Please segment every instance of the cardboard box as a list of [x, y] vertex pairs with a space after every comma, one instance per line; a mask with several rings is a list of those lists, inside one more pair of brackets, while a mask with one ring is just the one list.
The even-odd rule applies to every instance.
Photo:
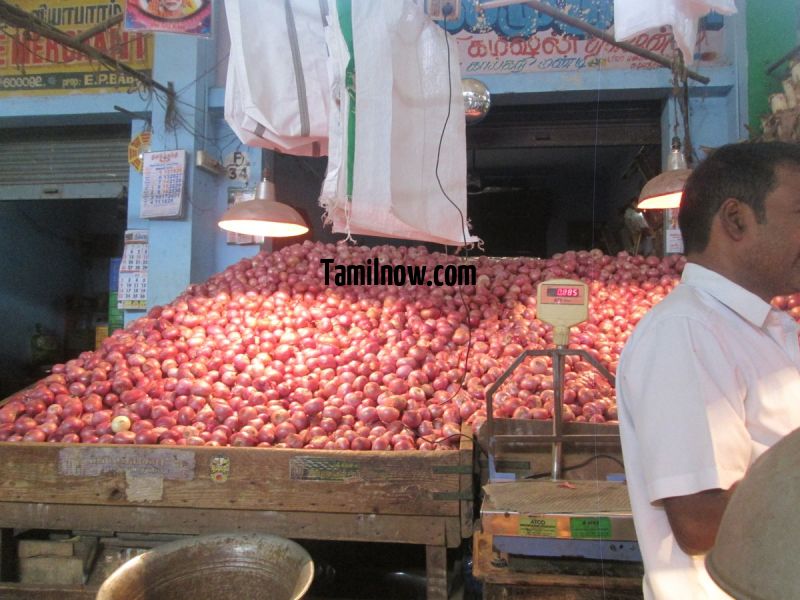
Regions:
[[97, 538], [81, 537], [77, 537], [64, 540], [21, 540], [18, 546], [20, 583], [41, 584], [80, 585], [85, 583], [97, 550]]

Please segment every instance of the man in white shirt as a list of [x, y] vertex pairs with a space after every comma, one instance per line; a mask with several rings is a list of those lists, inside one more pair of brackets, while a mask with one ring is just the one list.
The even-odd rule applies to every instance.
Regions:
[[644, 598], [686, 600], [729, 597], [709, 578], [702, 560], [714, 543], [719, 523], [733, 489], [759, 454], [800, 425], [800, 350], [797, 326], [789, 316], [768, 304], [774, 296], [800, 292], [800, 145], [778, 143], [733, 144], [719, 149], [694, 171], [684, 190], [679, 219], [688, 261], [679, 286], [643, 318], [624, 348], [617, 375], [617, 396], [624, 462], [637, 534], [645, 565]]
[[637, 209], [638, 197], [634, 197], [624, 212], [624, 224], [630, 243], [626, 249], [629, 253], [634, 254], [649, 255], [652, 251], [652, 234], [649, 226], [643, 214]]

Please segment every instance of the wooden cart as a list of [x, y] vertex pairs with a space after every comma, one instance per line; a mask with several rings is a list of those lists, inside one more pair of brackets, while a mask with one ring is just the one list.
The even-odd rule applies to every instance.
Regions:
[[[447, 548], [456, 547], [473, 533], [473, 445], [470, 437], [462, 437], [459, 451], [409, 452], [370, 452], [219, 447], [186, 447], [0, 443], [0, 525], [7, 546], [11, 529], [42, 529], [167, 534], [203, 534], [219, 532], [265, 532], [295, 539], [307, 539], [418, 544], [426, 546], [427, 595], [430, 600], [447, 599]], [[24, 597], [22, 585], [5, 583], [0, 573], [0, 597]], [[74, 597], [60, 589], [53, 597], [64, 599]]]

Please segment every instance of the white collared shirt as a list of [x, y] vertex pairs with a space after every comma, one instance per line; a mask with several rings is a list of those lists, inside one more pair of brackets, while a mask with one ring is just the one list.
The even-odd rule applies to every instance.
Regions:
[[797, 324], [790, 317], [719, 274], [691, 262], [684, 269], [681, 284], [641, 320], [623, 350], [617, 375], [617, 398], [623, 454], [636, 531], [645, 566], [644, 594], [647, 600], [729, 598], [707, 575], [703, 556], [693, 557], [682, 552], [673, 536], [665, 512], [658, 500], [717, 488], [728, 489], [766, 449], [800, 425], [800, 349]]

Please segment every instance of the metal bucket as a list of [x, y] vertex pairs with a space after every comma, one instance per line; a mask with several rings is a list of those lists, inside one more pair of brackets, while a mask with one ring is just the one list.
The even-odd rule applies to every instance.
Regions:
[[184, 539], [159, 546], [124, 563], [103, 583], [95, 600], [197, 600], [203, 598], [214, 600], [298, 600], [309, 589], [314, 575], [314, 564], [308, 552], [295, 542], [276, 536], [252, 534], [217, 534]]

